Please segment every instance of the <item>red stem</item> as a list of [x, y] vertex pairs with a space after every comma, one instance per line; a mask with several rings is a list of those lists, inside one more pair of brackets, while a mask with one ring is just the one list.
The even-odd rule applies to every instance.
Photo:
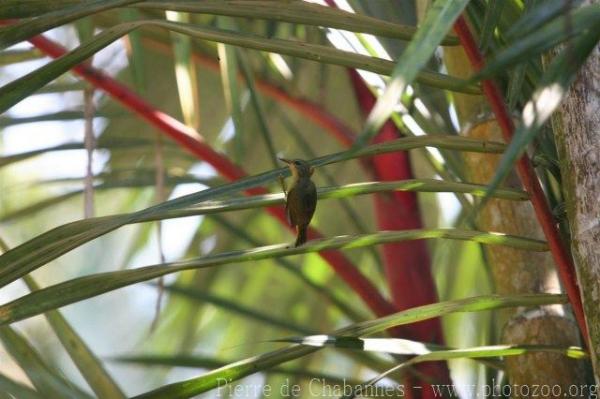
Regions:
[[[430, 260], [426, 244], [423, 240], [409, 243], [391, 243], [382, 246], [388, 283], [395, 306], [400, 310], [436, 302], [435, 289], [430, 271]], [[402, 230], [423, 228], [416, 192], [394, 192], [375, 195], [375, 210], [379, 228], [385, 230]], [[372, 158], [373, 167], [376, 179], [380, 181], [390, 181], [410, 179], [414, 178], [409, 155], [406, 151], [399, 151], [394, 153], [379, 155]], [[348, 73], [363, 114], [367, 115], [375, 105], [376, 98], [355, 69], [349, 69]], [[428, 321], [411, 325], [416, 337], [425, 341], [441, 343], [441, 329], [437, 321]], [[373, 141], [378, 143], [397, 139], [400, 135], [394, 123], [389, 119], [375, 137]]]
[[[436, 290], [431, 273], [429, 252], [424, 240], [410, 242], [390, 243], [382, 246], [384, 265], [387, 281], [396, 309], [401, 310], [437, 302]], [[422, 221], [416, 193], [412, 192], [379, 193], [374, 196], [377, 225], [381, 230], [401, 230], [422, 228]], [[376, 180], [387, 181], [409, 179], [413, 178], [409, 153], [404, 150], [393, 153], [376, 156], [371, 159]], [[431, 319], [423, 322], [408, 325], [406, 329], [409, 338], [432, 343], [443, 344], [444, 342], [440, 319]], [[360, 106], [364, 114], [368, 114], [375, 105], [376, 98], [355, 69], [347, 69]], [[441, 384], [449, 383], [450, 378], [448, 369], [444, 361], [418, 365], [419, 371]], [[374, 139], [375, 143], [397, 139], [400, 135], [396, 126], [392, 121], [388, 119]], [[412, 397], [432, 398], [436, 395], [431, 389], [411, 390]], [[410, 381], [415, 386], [427, 386], [426, 381]]]
[[[84, 63], [73, 67], [74, 72], [82, 77], [96, 87], [103, 90], [127, 108], [131, 110], [180, 144], [184, 148], [213, 166], [218, 172], [229, 180], [236, 180], [246, 176], [245, 172], [223, 155], [216, 152], [209, 146], [195, 130], [146, 103], [144, 99], [134, 93], [128, 88], [97, 69]], [[376, 288], [341, 252], [331, 250], [320, 253], [341, 278], [356, 292], [377, 316], [383, 316], [395, 312], [394, 306], [383, 297]], [[57, 58], [63, 55], [67, 52], [63, 47], [40, 35], [28, 40], [42, 51], [52, 57]], [[277, 218], [285, 225], [289, 227], [284, 210], [280, 207], [267, 208], [269, 213]], [[246, 194], [264, 194], [268, 191], [260, 186], [246, 190]], [[309, 237], [314, 238], [322, 237], [320, 233], [314, 229], [309, 229]]]
[[[524, 154], [517, 162], [517, 171], [526, 190], [529, 194], [538, 220], [544, 233], [557, 266], [558, 272], [570, 302], [581, 332], [584, 337], [588, 337], [586, 324], [572, 259], [560, 237], [559, 233], [542, 188], [528, 156]], [[515, 128], [502, 94], [496, 84], [491, 80], [483, 80], [482, 84], [484, 93], [495, 115], [506, 142], [511, 142]], [[463, 16], [461, 16], [454, 25], [454, 29], [471, 63], [476, 71], [482, 70], [485, 62]]]
[[[436, 291], [431, 274], [429, 255], [425, 241], [414, 241], [409, 243], [394, 243], [382, 245], [384, 264], [388, 284], [394, 304], [399, 311], [413, 307], [432, 303], [437, 301]], [[378, 228], [385, 230], [402, 230], [423, 228], [416, 193], [412, 192], [394, 192], [374, 195]], [[408, 152], [400, 151], [394, 153], [374, 156], [368, 166], [378, 181], [385, 181], [412, 179], [413, 175]], [[356, 70], [348, 68], [347, 71], [359, 105], [364, 115], [368, 115], [377, 99]], [[444, 343], [439, 320], [430, 320], [412, 325], [406, 330], [412, 331], [411, 338], [431, 342]], [[383, 126], [373, 141], [377, 143], [397, 139], [400, 135], [394, 123], [389, 119]], [[340, 137], [336, 135], [344, 145], [349, 146], [353, 144], [355, 137]], [[330, 7], [338, 8], [334, 0], [325, 0]]]
[[[400, 310], [437, 302], [436, 290], [431, 272], [431, 265], [427, 245], [423, 240], [418, 241], [386, 244], [381, 246], [387, 283], [396, 309]], [[374, 205], [378, 228], [382, 230], [402, 230], [423, 228], [416, 192], [394, 192], [374, 195]], [[404, 150], [373, 157], [367, 168], [378, 181], [393, 181], [413, 178], [409, 153]], [[442, 328], [439, 319], [431, 319], [426, 321], [406, 326], [406, 337], [426, 342], [444, 344]], [[359, 105], [365, 116], [369, 114], [378, 100], [355, 69], [347, 69]], [[447, 384], [451, 381], [448, 369], [445, 362], [435, 362], [416, 366], [420, 373], [441, 384]], [[426, 381], [415, 377], [409, 377], [407, 385], [427, 387], [426, 389], [409, 389], [405, 392], [409, 398], [435, 398], [435, 394]], [[396, 139], [401, 135], [393, 121], [387, 120], [372, 142], [378, 143]], [[337, 7], [334, 0], [325, 0], [330, 7]]]

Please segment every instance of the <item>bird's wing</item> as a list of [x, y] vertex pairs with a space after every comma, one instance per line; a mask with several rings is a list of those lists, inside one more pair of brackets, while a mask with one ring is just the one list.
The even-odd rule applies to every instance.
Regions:
[[310, 186], [305, 195], [303, 199], [305, 209], [307, 218], [306, 223], [310, 223], [316, 209], [317, 200], [317, 196], [316, 187], [311, 180]]
[[292, 222], [291, 221], [290, 210], [288, 205], [289, 203], [289, 197], [286, 198], [285, 209], [288, 223], [293, 226]]
[[292, 226], [297, 226], [297, 215], [295, 214], [298, 207], [296, 203], [299, 199], [297, 190], [292, 188], [287, 192], [286, 204], [286, 208], [285, 206], [288, 223]]

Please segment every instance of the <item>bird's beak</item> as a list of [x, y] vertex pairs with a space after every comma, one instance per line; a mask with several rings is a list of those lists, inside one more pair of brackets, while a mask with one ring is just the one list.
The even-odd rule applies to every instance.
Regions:
[[281, 161], [287, 164], [293, 163], [291, 162], [293, 161], [284, 158], [277, 158]]

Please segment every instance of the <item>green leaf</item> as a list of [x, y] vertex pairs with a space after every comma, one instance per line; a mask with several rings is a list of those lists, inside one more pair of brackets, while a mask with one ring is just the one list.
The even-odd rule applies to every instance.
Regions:
[[[349, 198], [360, 195], [395, 191], [418, 192], [453, 192], [468, 193], [475, 196], [485, 196], [487, 186], [468, 183], [460, 183], [429, 179], [414, 179], [410, 180], [381, 182], [370, 182], [356, 183], [335, 187], [322, 187], [317, 189], [318, 200]], [[283, 193], [274, 194], [256, 195], [246, 197], [237, 197], [228, 199], [209, 201], [204, 201], [198, 205], [163, 211], [157, 211], [146, 217], [139, 218], [138, 222], [154, 221], [163, 219], [210, 214], [277, 205], [283, 205], [285, 201]], [[528, 196], [524, 191], [509, 189], [500, 189], [493, 192], [495, 197], [512, 200], [527, 200]]]
[[[259, 18], [291, 23], [321, 26], [334, 28], [357, 32], [369, 33], [375, 35], [406, 40], [410, 40], [416, 32], [415, 27], [397, 24], [364, 15], [352, 13], [338, 9], [300, 1], [291, 1], [229, 0], [203, 0], [202, 2], [158, 1], [147, 1], [135, 6], [144, 9], [174, 10], [185, 12], [218, 15], [247, 18]], [[446, 36], [442, 43], [446, 45], [456, 45], [460, 43], [455, 36]]]
[[255, 112], [259, 127], [259, 132], [267, 148], [267, 152], [271, 160], [271, 163], [275, 169], [279, 166], [273, 141], [273, 134], [267, 122], [266, 113], [254, 83], [254, 77], [245, 53], [240, 52], [238, 55], [237, 60], [249, 91], [252, 105]]
[[29, 343], [24, 337], [9, 326], [2, 326], [0, 329], [0, 339], [3, 343], [5, 349], [26, 374], [38, 391], [43, 393], [45, 397], [68, 398], [90, 398], [90, 396], [68, 382], [45, 363], [39, 354]]
[[[330, 335], [345, 335], [360, 336], [372, 334], [383, 331], [391, 327], [413, 323], [458, 312], [471, 312], [504, 308], [518, 306], [538, 306], [554, 303], [568, 303], [565, 295], [545, 294], [507, 296], [491, 295], [437, 303], [413, 308], [382, 318], [358, 324], [337, 330]], [[218, 387], [225, 381], [229, 383], [255, 373], [314, 352], [320, 348], [303, 346], [293, 346], [242, 360], [217, 369], [195, 378], [167, 385], [135, 397], [139, 399], [182, 399], [191, 397]]]
[[0, 374], [0, 392], [4, 392], [13, 396], [10, 398], [29, 399], [44, 399], [44, 396], [43, 396], [34, 390], [28, 387], [16, 382], [2, 374]]
[[44, 57], [43, 53], [37, 49], [28, 49], [24, 50], [18, 49], [13, 50], [7, 50], [0, 53], [0, 66], [8, 65], [42, 58]]
[[[328, 286], [314, 282], [302, 269], [296, 267], [296, 265], [288, 259], [282, 258], [273, 258], [277, 263], [287, 271], [300, 280], [305, 285], [334, 306], [342, 313], [351, 320], [356, 322], [365, 320], [366, 316], [349, 304], [345, 298], [343, 299], [337, 294], [335, 290], [330, 290]], [[264, 245], [264, 242], [259, 241], [251, 236], [246, 229], [239, 228], [228, 221], [225, 217], [218, 215], [212, 215], [210, 219], [214, 220], [222, 226], [227, 229], [228, 233], [241, 238], [252, 246], [256, 247]]]
[[295, 338], [288, 338], [272, 340], [274, 342], [294, 343], [307, 346], [320, 347], [331, 347], [381, 353], [385, 353], [399, 355], [420, 355], [430, 353], [435, 350], [447, 349], [442, 346], [438, 345], [424, 343], [408, 339], [392, 338], [364, 338], [349, 336], [317, 335]]
[[458, 0], [454, 1], [436, 0], [431, 6], [417, 32], [400, 57], [391, 74], [391, 78], [387, 85], [385, 90], [372, 109], [366, 121], [362, 132], [356, 141], [355, 147], [360, 148], [370, 141], [383, 125], [388, 120], [401, 96], [409, 85], [416, 79], [419, 73], [430, 59], [446, 34], [452, 27], [454, 22], [468, 3], [468, 0]]
[[0, 19], [24, 18], [31, 17], [55, 11], [61, 11], [70, 6], [81, 4], [83, 0], [54, 0], [50, 1], [46, 0], [3, 0], [2, 5], [0, 8]]
[[[566, 347], [551, 345], [499, 345], [465, 348], [449, 348], [439, 345], [429, 344], [407, 339], [391, 338], [363, 338], [351, 336], [314, 335], [305, 337], [273, 340], [273, 342], [280, 342], [295, 343], [307, 346], [320, 347], [331, 347], [400, 355], [417, 355], [416, 357], [391, 369], [396, 370], [418, 362], [445, 360], [464, 357], [470, 358], [500, 357], [521, 355], [536, 352], [547, 352], [563, 354], [569, 357], [577, 359], [587, 358], [588, 354], [580, 347]], [[380, 375], [377, 380], [384, 378]], [[388, 375], [390, 370], [383, 375]]]
[[[39, 122], [48, 121], [60, 121], [84, 119], [84, 115], [82, 111], [58, 111], [58, 112], [26, 117], [16, 117], [0, 116], [0, 127], [12, 126], [14, 125]], [[125, 116], [128, 114], [122, 113], [115, 113], [97, 112], [94, 117], [116, 118]]]
[[555, 0], [544, 0], [539, 2], [536, 6], [526, 11], [524, 15], [517, 20], [508, 30], [505, 34], [508, 41], [517, 40], [525, 37], [529, 34], [555, 18], [565, 14], [569, 12], [581, 2], [580, 0], [573, 1]]
[[91, 41], [81, 45], [74, 51], [47, 64], [43, 67], [36, 70], [12, 82], [5, 85], [0, 88], [0, 113], [4, 112], [15, 104], [32, 94], [37, 90], [55, 79], [75, 66], [93, 55], [100, 50], [121, 37], [134, 28], [125, 29], [121, 28], [120, 30], [109, 29], [98, 35]]
[[[537, 55], [542, 53], [548, 50], [570, 38], [582, 39], [577, 37], [589, 30], [591, 34], [598, 31], [597, 26], [600, 16], [600, 4], [593, 4], [591, 5], [579, 8], [567, 15], [556, 19], [538, 30], [524, 37], [520, 37], [506, 48], [500, 52], [479, 71], [473, 78], [473, 80], [484, 79], [501, 72], [526, 60], [530, 60]], [[566, 22], [565, 18], [570, 18], [569, 22], [570, 30], [565, 30], [565, 26]]]
[[50, 197], [39, 201], [32, 204], [6, 213], [0, 218], [0, 222], [4, 222], [13, 221], [16, 219], [24, 217], [29, 216], [36, 213], [48, 208], [59, 204], [64, 202], [78, 195], [83, 193], [83, 190], [76, 190], [70, 192]]
[[480, 46], [479, 46], [483, 53], [486, 53], [492, 42], [494, 33], [500, 21], [500, 19], [505, 2], [506, 1], [490, 1], [487, 6], [484, 20], [483, 25], [480, 36]]
[[453, 229], [431, 229], [425, 230], [385, 231], [376, 233], [352, 236], [338, 236], [310, 241], [299, 247], [291, 247], [287, 244], [276, 244], [262, 247], [223, 253], [182, 261], [159, 264], [135, 269], [102, 273], [73, 279], [29, 294], [0, 306], [0, 325], [17, 321], [116, 289], [169, 274], [189, 270], [255, 261], [334, 249], [353, 249], [394, 242], [438, 238], [465, 240], [492, 245], [501, 245], [534, 251], [547, 251], [547, 244], [542, 241], [498, 233]]
[[[211, 369], [222, 367], [228, 364], [225, 361], [209, 357], [184, 355], [134, 355], [132, 356], [123, 356], [115, 358], [117, 362], [141, 365], [144, 366], [164, 366]], [[279, 374], [309, 379], [324, 379], [330, 382], [343, 382], [356, 384], [344, 377], [318, 372], [296, 367], [274, 367], [264, 371], [270, 374]]]
[[[475, 196], [485, 196], [487, 186], [465, 183], [459, 183], [428, 179], [414, 179], [401, 181], [355, 183], [337, 187], [323, 187], [318, 189], [318, 196], [319, 200], [351, 198], [355, 196], [375, 193], [395, 191], [431, 192], [453, 192], [468, 193]], [[211, 214], [278, 205], [283, 205], [285, 202], [283, 193], [275, 194], [258, 195], [213, 201], [204, 201], [199, 205], [155, 212], [148, 216], [137, 219], [134, 223], [154, 221], [173, 218]], [[69, 192], [46, 199], [3, 215], [0, 219], [3, 222], [30, 215], [65, 201], [82, 193], [82, 189]], [[154, 185], [154, 181], [151, 177], [145, 180], [109, 181], [95, 186], [94, 190], [101, 190], [126, 187], [141, 187]], [[528, 200], [528, 195], [524, 192], [519, 190], [505, 189], [497, 189], [492, 193], [492, 197], [514, 200]], [[205, 181], [193, 177], [188, 178], [167, 179], [167, 183], [171, 186], [178, 183], [195, 182], [205, 183]]]
[[[125, 398], [124, 394], [106, 371], [99, 360], [76, 332], [69, 324], [59, 311], [52, 310], [45, 313], [46, 318], [57, 336], [80, 372], [88, 384], [99, 398]], [[35, 291], [40, 289], [31, 276], [24, 276], [25, 281], [30, 290]]]
[[[5, 222], [28, 216], [64, 202], [83, 193], [84, 189], [78, 189], [44, 199], [27, 206], [10, 211], [0, 217], [0, 222]], [[104, 176], [106, 181], [94, 185], [94, 190], [100, 191], [123, 188], [154, 187], [156, 183], [154, 176], [148, 175], [142, 176], [122, 179], [114, 178], [110, 176]], [[201, 179], [194, 176], [168, 176], [165, 181], [166, 187], [173, 187], [179, 184], [194, 183], [204, 184], [208, 183], [205, 179]], [[69, 178], [46, 180], [32, 183], [32, 185], [39, 184], [66, 183], [79, 182], [83, 181], [84, 177], [79, 178]], [[102, 178], [103, 176], [96, 176]]]
[[[36, 156], [51, 152], [60, 151], [84, 149], [84, 144], [79, 142], [74, 142], [70, 143], [67, 143], [14, 154], [0, 157], [0, 167], [2, 167], [18, 162], [29, 159]], [[104, 149], [125, 149], [138, 147], [149, 146], [150, 144], [147, 140], [125, 139], [119, 139], [117, 140], [105, 141], [97, 148]], [[0, 125], [5, 122], [0, 117]], [[61, 114], [57, 118], [62, 118], [66, 116]], [[47, 115], [43, 118], [50, 117], [54, 117]], [[78, 117], [81, 113], [77, 112]]]
[[434, 350], [427, 353], [421, 354], [396, 366], [359, 387], [355, 387], [354, 391], [349, 395], [345, 395], [344, 398], [353, 398], [362, 394], [361, 392], [393, 373], [422, 362], [446, 360], [461, 358], [479, 359], [480, 358], [497, 357], [516, 356], [541, 352], [561, 354], [574, 359], [582, 359], [588, 357], [587, 353], [581, 348], [577, 347], [564, 347], [548, 345], [494, 345], [490, 346], [473, 347], [461, 349]]
[[[152, 186], [156, 184], [155, 179], [156, 169], [152, 168], [144, 169], [140, 168], [136, 170], [126, 169], [120, 170], [116, 169], [108, 172], [99, 173], [94, 176], [94, 180], [99, 182], [94, 189], [105, 189], [127, 187], [141, 187]], [[173, 175], [170, 174], [165, 177], [165, 185], [172, 186], [179, 184], [196, 183], [210, 186], [221, 181], [218, 179], [204, 179], [191, 174], [181, 174], [177, 173]], [[85, 179], [85, 175], [80, 177], [70, 177], [64, 178], [46, 179], [34, 182], [33, 184], [44, 184], [79, 183]]]
[[224, 366], [213, 371], [196, 378], [164, 386], [152, 391], [134, 397], [131, 399], [181, 399], [194, 397], [199, 394], [224, 385], [224, 383], [230, 383], [257, 372], [271, 369], [272, 367], [283, 363], [306, 355], [316, 351], [316, 348], [298, 346], [288, 349], [283, 349], [256, 356]]
[[[45, 314], [52, 329], [83, 376], [98, 398], [124, 398], [126, 397], [104, 369], [100, 362], [62, 315], [57, 310], [51, 310]], [[46, 382], [43, 378], [43, 365], [41, 360], [36, 361], [33, 349], [28, 349], [25, 339], [19, 339], [18, 335], [13, 334], [10, 327], [6, 327], [5, 336], [7, 344], [15, 344], [13, 357], [23, 363], [29, 358], [33, 367], [41, 369], [33, 374], [42, 373], [36, 386], [41, 389], [46, 389]], [[23, 279], [31, 291], [37, 291], [39, 287], [32, 276], [24, 276]], [[32, 397], [26, 392], [22, 392], [18, 385], [9, 387], [10, 390], [17, 390], [20, 394], [16, 397]], [[3, 253], [8, 250], [8, 245], [0, 237], [0, 249]], [[5, 378], [0, 378], [0, 386], [11, 381]], [[49, 380], [47, 384], [52, 384], [53, 380]], [[57, 377], [58, 382], [62, 380]]]
[[[200, 124], [199, 118], [200, 112], [199, 98], [195, 64], [191, 61], [192, 45], [191, 37], [176, 33], [171, 33], [171, 39], [175, 63], [175, 76], [177, 85], [178, 95], [184, 122], [188, 126], [198, 129]], [[167, 20], [178, 22], [189, 22], [189, 14], [171, 11], [166, 11]]]
[[[238, 67], [237, 54], [233, 46], [218, 43], [217, 47], [219, 56], [219, 66], [220, 66], [225, 102], [231, 117], [234, 127], [234, 160], [238, 163], [242, 162], [243, 150], [243, 139], [245, 135], [242, 114], [242, 97], [240, 91], [240, 86], [238, 80]], [[218, 21], [220, 26], [224, 28], [233, 28], [233, 22], [226, 18], [220, 18]]]
[[[0, 113], [5, 111], [40, 88], [126, 34], [142, 26], [162, 28], [188, 35], [200, 39], [234, 45], [257, 50], [274, 52], [321, 62], [367, 70], [386, 75], [391, 73], [394, 66], [393, 62], [386, 60], [343, 51], [324, 46], [279, 39], [268, 39], [258, 36], [207, 28], [201, 28], [196, 26], [159, 20], [147, 20], [143, 21], [121, 24], [107, 29], [88, 42], [84, 43], [69, 53], [26, 75], [0, 88]], [[420, 83], [446, 89], [476, 94], [480, 92], [479, 87], [460, 79], [433, 72], [420, 71], [417, 79]]]
[[[80, 43], [87, 41], [92, 39], [94, 35], [94, 24], [92, 20], [88, 18], [83, 18], [74, 22], [77, 33], [78, 38]], [[46, 16], [41, 17], [46, 19]]]
[[[344, 198], [375, 193], [395, 191], [424, 192], [458, 192], [467, 193], [477, 196], [484, 196], [486, 192], [486, 186], [467, 183], [459, 183], [428, 179], [415, 179], [400, 181], [355, 183], [337, 187], [323, 187], [318, 189], [317, 193], [320, 200]], [[204, 201], [198, 205], [163, 211], [158, 211], [137, 220], [137, 222], [143, 222], [161, 220], [167, 218], [173, 218], [209, 214], [277, 205], [283, 205], [285, 201], [283, 193], [278, 193], [235, 198], [211, 201]], [[494, 191], [495, 197], [513, 200], [525, 200], [529, 198], [524, 191], [508, 189]]]
[[69, 91], [80, 91], [84, 90], [88, 83], [81, 81], [74, 81], [72, 82], [66, 82], [64, 83], [60, 82], [52, 83], [46, 86], [41, 88], [35, 92], [35, 94], [56, 93], [63, 93]]
[[498, 357], [515, 356], [538, 352], [546, 352], [562, 354], [568, 357], [576, 359], [583, 359], [589, 356], [582, 348], [573, 346], [571, 347], [564, 347], [552, 345], [493, 345], [491, 346], [486, 346], [461, 349], [443, 350], [433, 351], [429, 354], [419, 356], [418, 359], [411, 360], [412, 364], [425, 361], [430, 361], [445, 360], [464, 357], [469, 358]]
[[[147, 77], [146, 78], [145, 64], [146, 60], [144, 47], [142, 42], [141, 33], [138, 31], [132, 31], [127, 36], [130, 44], [131, 50], [127, 55], [130, 69], [132, 74], [134, 84], [137, 90], [138, 94], [143, 95], [146, 93]], [[122, 21], [131, 22], [140, 19], [140, 14], [139, 10], [126, 8], [119, 10], [119, 16]]]
[[197, 289], [176, 285], [169, 285], [164, 288], [168, 292], [183, 296], [196, 302], [205, 303], [209, 303], [220, 308], [225, 311], [232, 313], [278, 328], [301, 333], [302, 334], [310, 334], [309, 329], [301, 325], [279, 318], [273, 316], [269, 314], [249, 307], [228, 299]]
[[[51, 310], [45, 314], [52, 329], [83, 376], [98, 398], [124, 398], [126, 397], [104, 369], [100, 362], [59, 311]], [[15, 344], [13, 357], [23, 363], [29, 358], [35, 374], [42, 373], [36, 386], [41, 390], [46, 389], [46, 382], [43, 378], [43, 363], [35, 360], [36, 356], [32, 349], [27, 349], [27, 342], [11, 332], [10, 327], [5, 327], [5, 342]], [[32, 292], [40, 289], [32, 276], [24, 276], [23, 279]], [[3, 253], [8, 250], [8, 245], [0, 237], [0, 249]], [[19, 397], [31, 397], [25, 392], [21, 392], [18, 386], [10, 387], [19, 391]], [[6, 381], [2, 377], [0, 385]], [[49, 380], [47, 384], [53, 384], [53, 380]], [[38, 372], [34, 368], [39, 368]], [[37, 378], [31, 381], [37, 381]]]
[[[289, 168], [285, 167], [235, 181], [231, 183], [174, 199], [134, 213], [81, 220], [60, 226], [20, 245], [0, 256], [0, 285], [7, 284], [81, 245], [127, 224], [136, 223], [142, 220], [152, 220], [152, 215], [158, 212], [172, 211], [214, 198], [273, 182], [280, 176], [289, 176]], [[505, 148], [504, 144], [454, 136], [422, 136], [403, 138], [366, 147], [357, 151], [345, 151], [321, 157], [310, 161], [311, 166], [317, 167], [359, 157], [429, 146], [450, 149], [460, 149], [468, 151], [499, 153]]]
[[523, 94], [523, 85], [527, 71], [528, 65], [524, 63], [519, 65], [515, 67], [514, 71], [510, 74], [510, 78], [509, 85], [507, 91], [508, 108], [512, 111], [514, 110], [518, 102]]
[[[568, 88], [577, 75], [578, 71], [597, 44], [600, 37], [600, 30], [596, 29], [588, 32], [575, 40], [571, 46], [567, 46], [552, 62], [540, 80], [540, 85], [533, 94], [532, 98], [524, 107], [519, 124], [515, 131], [514, 136], [507, 150], [504, 154], [498, 166], [495, 174], [488, 185], [487, 192], [492, 194], [502, 182], [508, 174], [517, 160], [525, 151], [527, 147], [540, 131], [543, 126], [558, 107], [568, 92]], [[485, 196], [482, 202], [482, 206], [489, 197]]]
[[565, 304], [568, 300], [566, 296], [561, 294], [524, 294], [522, 295], [489, 295], [463, 299], [441, 302], [414, 308], [374, 320], [362, 322], [343, 330], [338, 330], [337, 333], [330, 335], [341, 335], [340, 331], [345, 335], [362, 336], [371, 335], [399, 325], [413, 323], [448, 314], [458, 312], [470, 312], [518, 306], [541, 306], [546, 304], [557, 303]]
[[58, 26], [68, 23], [80, 18], [114, 8], [132, 4], [142, 0], [98, 0], [93, 2], [87, 2], [81, 5], [76, 5], [66, 8], [45, 14], [37, 18], [25, 20], [2, 28], [0, 28], [0, 50], [1, 50]]

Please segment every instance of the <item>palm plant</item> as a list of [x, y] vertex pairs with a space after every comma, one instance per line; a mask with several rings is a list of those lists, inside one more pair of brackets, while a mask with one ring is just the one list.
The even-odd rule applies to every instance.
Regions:
[[[5, 397], [187, 398], [197, 395], [246, 397], [385, 396], [429, 397], [524, 394], [502, 388], [549, 386], [555, 396], [592, 394], [592, 374], [600, 378], [596, 348], [600, 340], [600, 320], [595, 292], [598, 288], [598, 236], [586, 229], [597, 208], [598, 168], [585, 145], [597, 145], [597, 116], [592, 112], [598, 54], [600, 6], [560, 0], [389, 1], [211, 0], [198, 1], [90, 0], [5, 0], [0, 10], [2, 144], [0, 215], [0, 281], [4, 295], [0, 310], [0, 339], [12, 363], [0, 370], [0, 386]], [[290, 175], [276, 157], [306, 158], [315, 171], [319, 202], [307, 244], [294, 248], [285, 217], [281, 180]], [[572, 121], [582, 121], [588, 129], [577, 129]]]

